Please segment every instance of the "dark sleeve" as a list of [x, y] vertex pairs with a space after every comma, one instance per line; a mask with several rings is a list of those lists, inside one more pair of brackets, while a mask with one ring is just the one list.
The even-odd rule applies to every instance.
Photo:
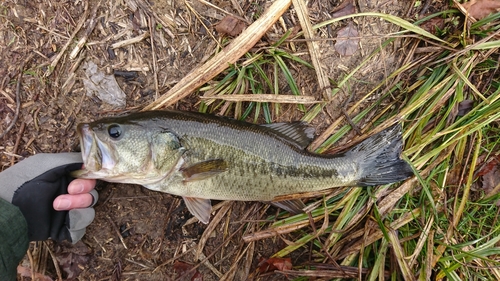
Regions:
[[52, 203], [56, 197], [62, 194], [67, 194], [67, 188], [69, 184], [74, 178], [70, 176], [70, 172], [79, 169], [82, 163], [75, 163], [54, 168], [35, 178], [23, 184], [15, 193], [12, 200], [12, 204], [18, 206], [28, 224], [28, 236], [30, 241], [41, 241], [50, 238], [57, 241], [67, 240], [71, 241], [71, 236], [67, 229], [69, 225], [68, 216], [68, 211], [56, 211], [53, 207]]
[[0, 198], [0, 280], [16, 280], [17, 276], [17, 267], [19, 263], [25, 255], [29, 245], [28, 234], [28, 227], [25, 219], [19, 208]]

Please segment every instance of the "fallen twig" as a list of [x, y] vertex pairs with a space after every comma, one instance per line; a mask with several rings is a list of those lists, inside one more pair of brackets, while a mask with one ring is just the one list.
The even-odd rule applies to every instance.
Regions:
[[205, 100], [212, 100], [219, 99], [227, 101], [234, 101], [238, 102], [242, 101], [263, 102], [279, 103], [298, 104], [315, 104], [323, 102], [317, 100], [312, 96], [306, 96], [284, 95], [262, 94], [241, 94], [236, 95], [230, 95], [208, 96], [200, 96], [200, 99]]
[[196, 89], [213, 78], [234, 63], [259, 41], [265, 33], [288, 8], [291, 4], [291, 0], [277, 0], [263, 13], [261, 17], [257, 20], [245, 30], [230, 44], [199, 68], [192, 71], [166, 93], [162, 95], [159, 99], [146, 106], [143, 110], [147, 110], [158, 109], [172, 104], [190, 94]]
[[88, 8], [88, 1], [85, 1], [84, 13], [77, 26], [66, 43], [61, 49], [52, 62], [44, 75], [46, 77], [50, 76], [64, 53], [69, 46], [69, 45], [73, 43], [73, 40], [76, 35], [80, 30], [85, 22], [87, 17], [89, 13]]
[[20, 99], [20, 87], [23, 74], [24, 64], [23, 64], [20, 69], [20, 72], [18, 76], [16, 88], [16, 108], [13, 120], [3, 133], [0, 136], [0, 138], [3, 138], [13, 127], [17, 121], [17, 120], [19, 116], [21, 102]]
[[125, 249], [128, 249], [118, 228], [112, 220], [110, 216], [106, 215], [106, 217], [108, 220], [113, 229], [117, 235], [118, 237]]
[[132, 44], [137, 43], [141, 41], [150, 36], [150, 33], [148, 32], [144, 32], [144, 33], [138, 36], [128, 39], [115, 43], [111, 45], [111, 48], [114, 49], [126, 46]]
[[157, 58], [155, 49], [154, 36], [154, 28], [155, 24], [154, 20], [149, 14], [148, 17], [148, 21], [150, 37], [150, 42], [152, 57], [153, 75], [155, 90], [155, 98], [158, 98], [159, 92], [158, 76], [157, 63]]
[[[51, 257], [54, 267], [56, 271], [57, 276], [59, 281], [61, 281], [63, 280], [61, 271], [59, 267], [59, 264], [55, 255], [51, 249], [50, 248], [46, 241], [43, 242], [48, 252]], [[34, 278], [33, 280], [35, 280]]]
[[91, 13], [91, 17], [88, 24], [87, 28], [83, 37], [79, 40], [77, 44], [73, 50], [70, 54], [70, 59], [72, 59], [76, 58], [81, 49], [85, 44], [87, 41], [90, 34], [91, 34], [95, 27], [97, 23], [97, 18], [96, 20], [97, 15], [97, 11], [100, 6], [102, 1], [99, 1], [93, 8]]
[[298, 18], [304, 33], [304, 38], [307, 39], [306, 43], [308, 47], [311, 58], [312, 63], [316, 72], [318, 83], [322, 92], [323, 99], [327, 101], [331, 99], [331, 92], [330, 83], [327, 76], [325, 74], [322, 66], [320, 62], [321, 58], [318, 43], [312, 39], [314, 39], [314, 32], [311, 23], [309, 19], [309, 15], [307, 6], [303, 0], [292, 0]]
[[[15, 144], [13, 149], [12, 154], [16, 154], [19, 146], [20, 142], [21, 139], [25, 129], [26, 123], [23, 121], [20, 128], [18, 134], [17, 132], [17, 136]], [[15, 157], [13, 155], [11, 158], [11, 166], [15, 164], [14, 161]]]

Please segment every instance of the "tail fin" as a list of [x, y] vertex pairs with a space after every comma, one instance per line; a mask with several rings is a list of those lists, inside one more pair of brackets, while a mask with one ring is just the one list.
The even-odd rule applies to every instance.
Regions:
[[386, 184], [403, 180], [413, 175], [410, 165], [400, 158], [403, 143], [402, 138], [401, 125], [397, 124], [381, 132], [368, 138], [348, 151], [345, 155], [351, 157], [358, 163], [358, 167], [361, 174], [359, 181], [355, 184], [358, 186], [368, 186]]

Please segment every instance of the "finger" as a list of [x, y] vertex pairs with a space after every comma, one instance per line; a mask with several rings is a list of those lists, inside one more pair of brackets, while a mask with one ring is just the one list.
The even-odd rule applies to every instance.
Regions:
[[89, 192], [94, 188], [96, 184], [96, 180], [92, 179], [76, 179], [72, 181], [71, 181], [69, 185], [68, 186], [68, 193], [71, 194], [84, 194]]
[[93, 202], [93, 197], [90, 193], [87, 193], [83, 194], [79, 194], [73, 195], [69, 194], [63, 195], [58, 196], [53, 202], [53, 206], [55, 210], [68, 210], [82, 208], [86, 208], [90, 206]]

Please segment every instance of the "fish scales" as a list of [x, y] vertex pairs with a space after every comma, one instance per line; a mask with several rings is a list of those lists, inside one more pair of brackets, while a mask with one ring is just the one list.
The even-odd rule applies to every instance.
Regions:
[[401, 125], [393, 126], [367, 139], [344, 153], [332, 155], [324, 155], [308, 152], [305, 148], [312, 139], [312, 132], [301, 122], [258, 125], [227, 118], [191, 112], [167, 111], [152, 111], [131, 114], [127, 116], [106, 118], [78, 126], [85, 169], [74, 173], [79, 178], [94, 178], [114, 182], [141, 184], [150, 189], [182, 196], [189, 210], [203, 222], [207, 223], [210, 215], [210, 199], [254, 201], [272, 201], [278, 196], [317, 191], [340, 186], [364, 186], [390, 183], [404, 179], [413, 174], [410, 166], [399, 157], [402, 148]]
[[244, 127], [232, 120], [215, 118], [211, 120], [200, 119], [198, 115], [172, 115], [154, 118], [152, 123], [149, 116], [144, 116], [141, 121], [152, 127], [161, 127], [168, 123], [168, 128], [177, 134], [181, 143], [186, 149], [186, 164], [188, 165], [207, 160], [223, 158], [228, 164], [229, 170], [202, 181], [185, 182], [180, 178], [165, 185], [161, 183], [155, 186], [158, 190], [184, 196], [223, 200], [248, 200], [271, 201], [277, 196], [289, 194], [321, 190], [331, 186], [348, 185], [352, 184], [356, 174], [356, 167], [351, 163], [342, 162], [338, 155], [332, 156], [326, 155], [319, 157], [280, 140], [265, 128], [250, 124]]

